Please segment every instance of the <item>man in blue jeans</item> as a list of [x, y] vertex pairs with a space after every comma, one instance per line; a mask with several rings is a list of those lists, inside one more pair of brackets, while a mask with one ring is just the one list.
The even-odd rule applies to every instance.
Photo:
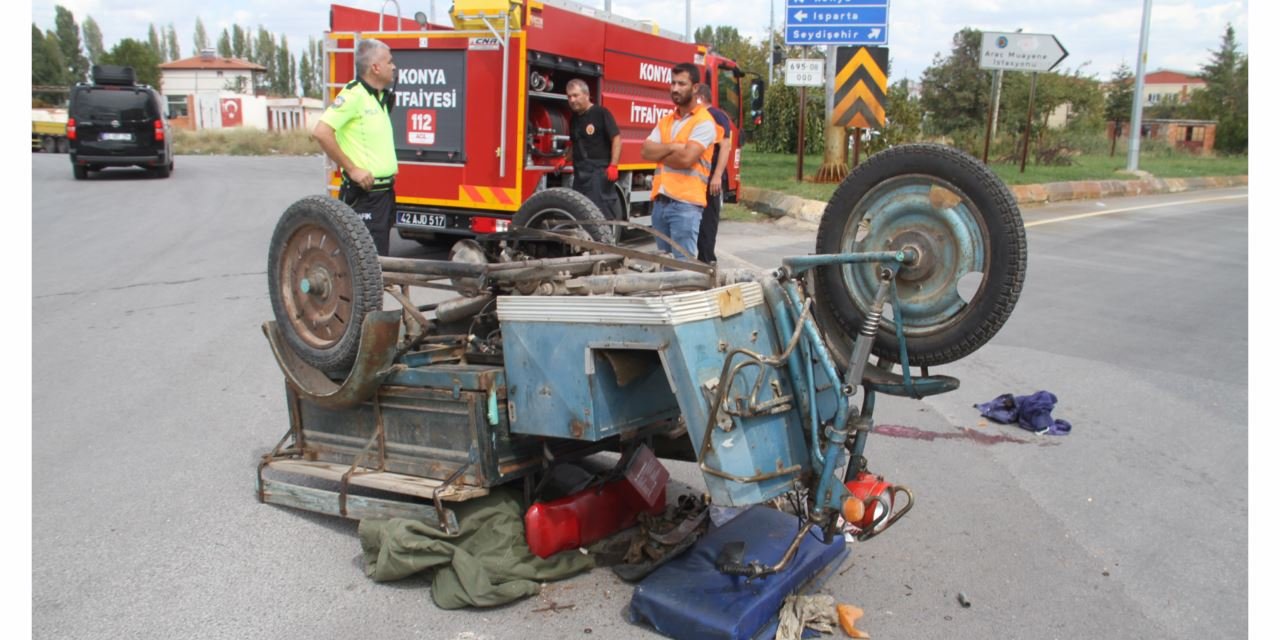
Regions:
[[644, 143], [641, 153], [644, 159], [657, 162], [652, 191], [652, 224], [655, 230], [669, 237], [683, 252], [675, 252], [671, 244], [659, 238], [656, 246], [660, 252], [669, 252], [684, 260], [695, 260], [698, 252], [698, 235], [712, 167], [712, 148], [715, 141], [715, 125], [711, 115], [694, 99], [694, 89], [699, 77], [699, 69], [691, 63], [679, 63], [672, 70], [671, 93], [676, 110], [661, 119]]

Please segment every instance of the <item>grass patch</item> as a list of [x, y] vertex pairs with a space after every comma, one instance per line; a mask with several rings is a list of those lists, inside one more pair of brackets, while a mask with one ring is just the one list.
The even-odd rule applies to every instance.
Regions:
[[769, 220], [769, 216], [757, 213], [748, 209], [740, 204], [723, 203], [721, 211], [721, 221], [748, 222], [757, 222]]
[[[777, 191], [821, 201], [828, 201], [837, 185], [796, 181], [796, 156], [792, 154], [760, 153], [748, 147], [742, 150], [741, 180], [744, 185]], [[1118, 151], [1116, 156], [1088, 155], [1077, 157], [1072, 166], [1039, 166], [1028, 163], [1026, 173], [1019, 173], [1019, 164], [992, 164], [991, 169], [1009, 185], [1081, 180], [1134, 179], [1130, 176], [1116, 173], [1126, 167], [1127, 157]], [[1180, 178], [1210, 176], [1248, 175], [1248, 156], [1205, 157], [1165, 151], [1155, 151], [1140, 157], [1139, 168], [1161, 178]], [[821, 165], [821, 155], [810, 155], [805, 158], [804, 166], [806, 179], [811, 179]]]
[[282, 156], [298, 156], [317, 155], [323, 152], [306, 131], [299, 129], [284, 131], [266, 131], [249, 128], [234, 128], [230, 129], [209, 129], [198, 131], [177, 130], [174, 135], [174, 153], [180, 155]]

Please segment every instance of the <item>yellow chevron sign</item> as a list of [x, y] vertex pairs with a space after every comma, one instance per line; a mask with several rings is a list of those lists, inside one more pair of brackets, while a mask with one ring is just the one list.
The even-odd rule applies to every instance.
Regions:
[[833, 89], [834, 93], [831, 123], [835, 126], [877, 129], [884, 127], [887, 86], [888, 47], [838, 47], [836, 57], [836, 75]]

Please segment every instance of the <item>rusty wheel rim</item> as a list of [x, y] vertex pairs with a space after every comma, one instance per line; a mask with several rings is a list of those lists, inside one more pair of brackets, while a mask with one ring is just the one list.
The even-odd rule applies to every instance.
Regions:
[[354, 294], [351, 266], [335, 235], [319, 225], [303, 224], [293, 231], [284, 247], [278, 275], [283, 304], [289, 320], [299, 338], [309, 346], [318, 349], [330, 348], [341, 340], [352, 316]]

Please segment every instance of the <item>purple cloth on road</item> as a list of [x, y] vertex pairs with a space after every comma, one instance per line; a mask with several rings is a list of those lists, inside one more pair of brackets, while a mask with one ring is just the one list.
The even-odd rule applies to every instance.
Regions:
[[1003, 394], [986, 403], [975, 404], [982, 415], [998, 422], [1006, 424], [1017, 423], [1021, 428], [1038, 433], [1046, 433], [1050, 435], [1067, 435], [1071, 429], [1071, 424], [1067, 421], [1053, 418], [1052, 412], [1057, 402], [1056, 396], [1050, 392], [1042, 390], [1030, 395], [1018, 396], [1011, 394]]

